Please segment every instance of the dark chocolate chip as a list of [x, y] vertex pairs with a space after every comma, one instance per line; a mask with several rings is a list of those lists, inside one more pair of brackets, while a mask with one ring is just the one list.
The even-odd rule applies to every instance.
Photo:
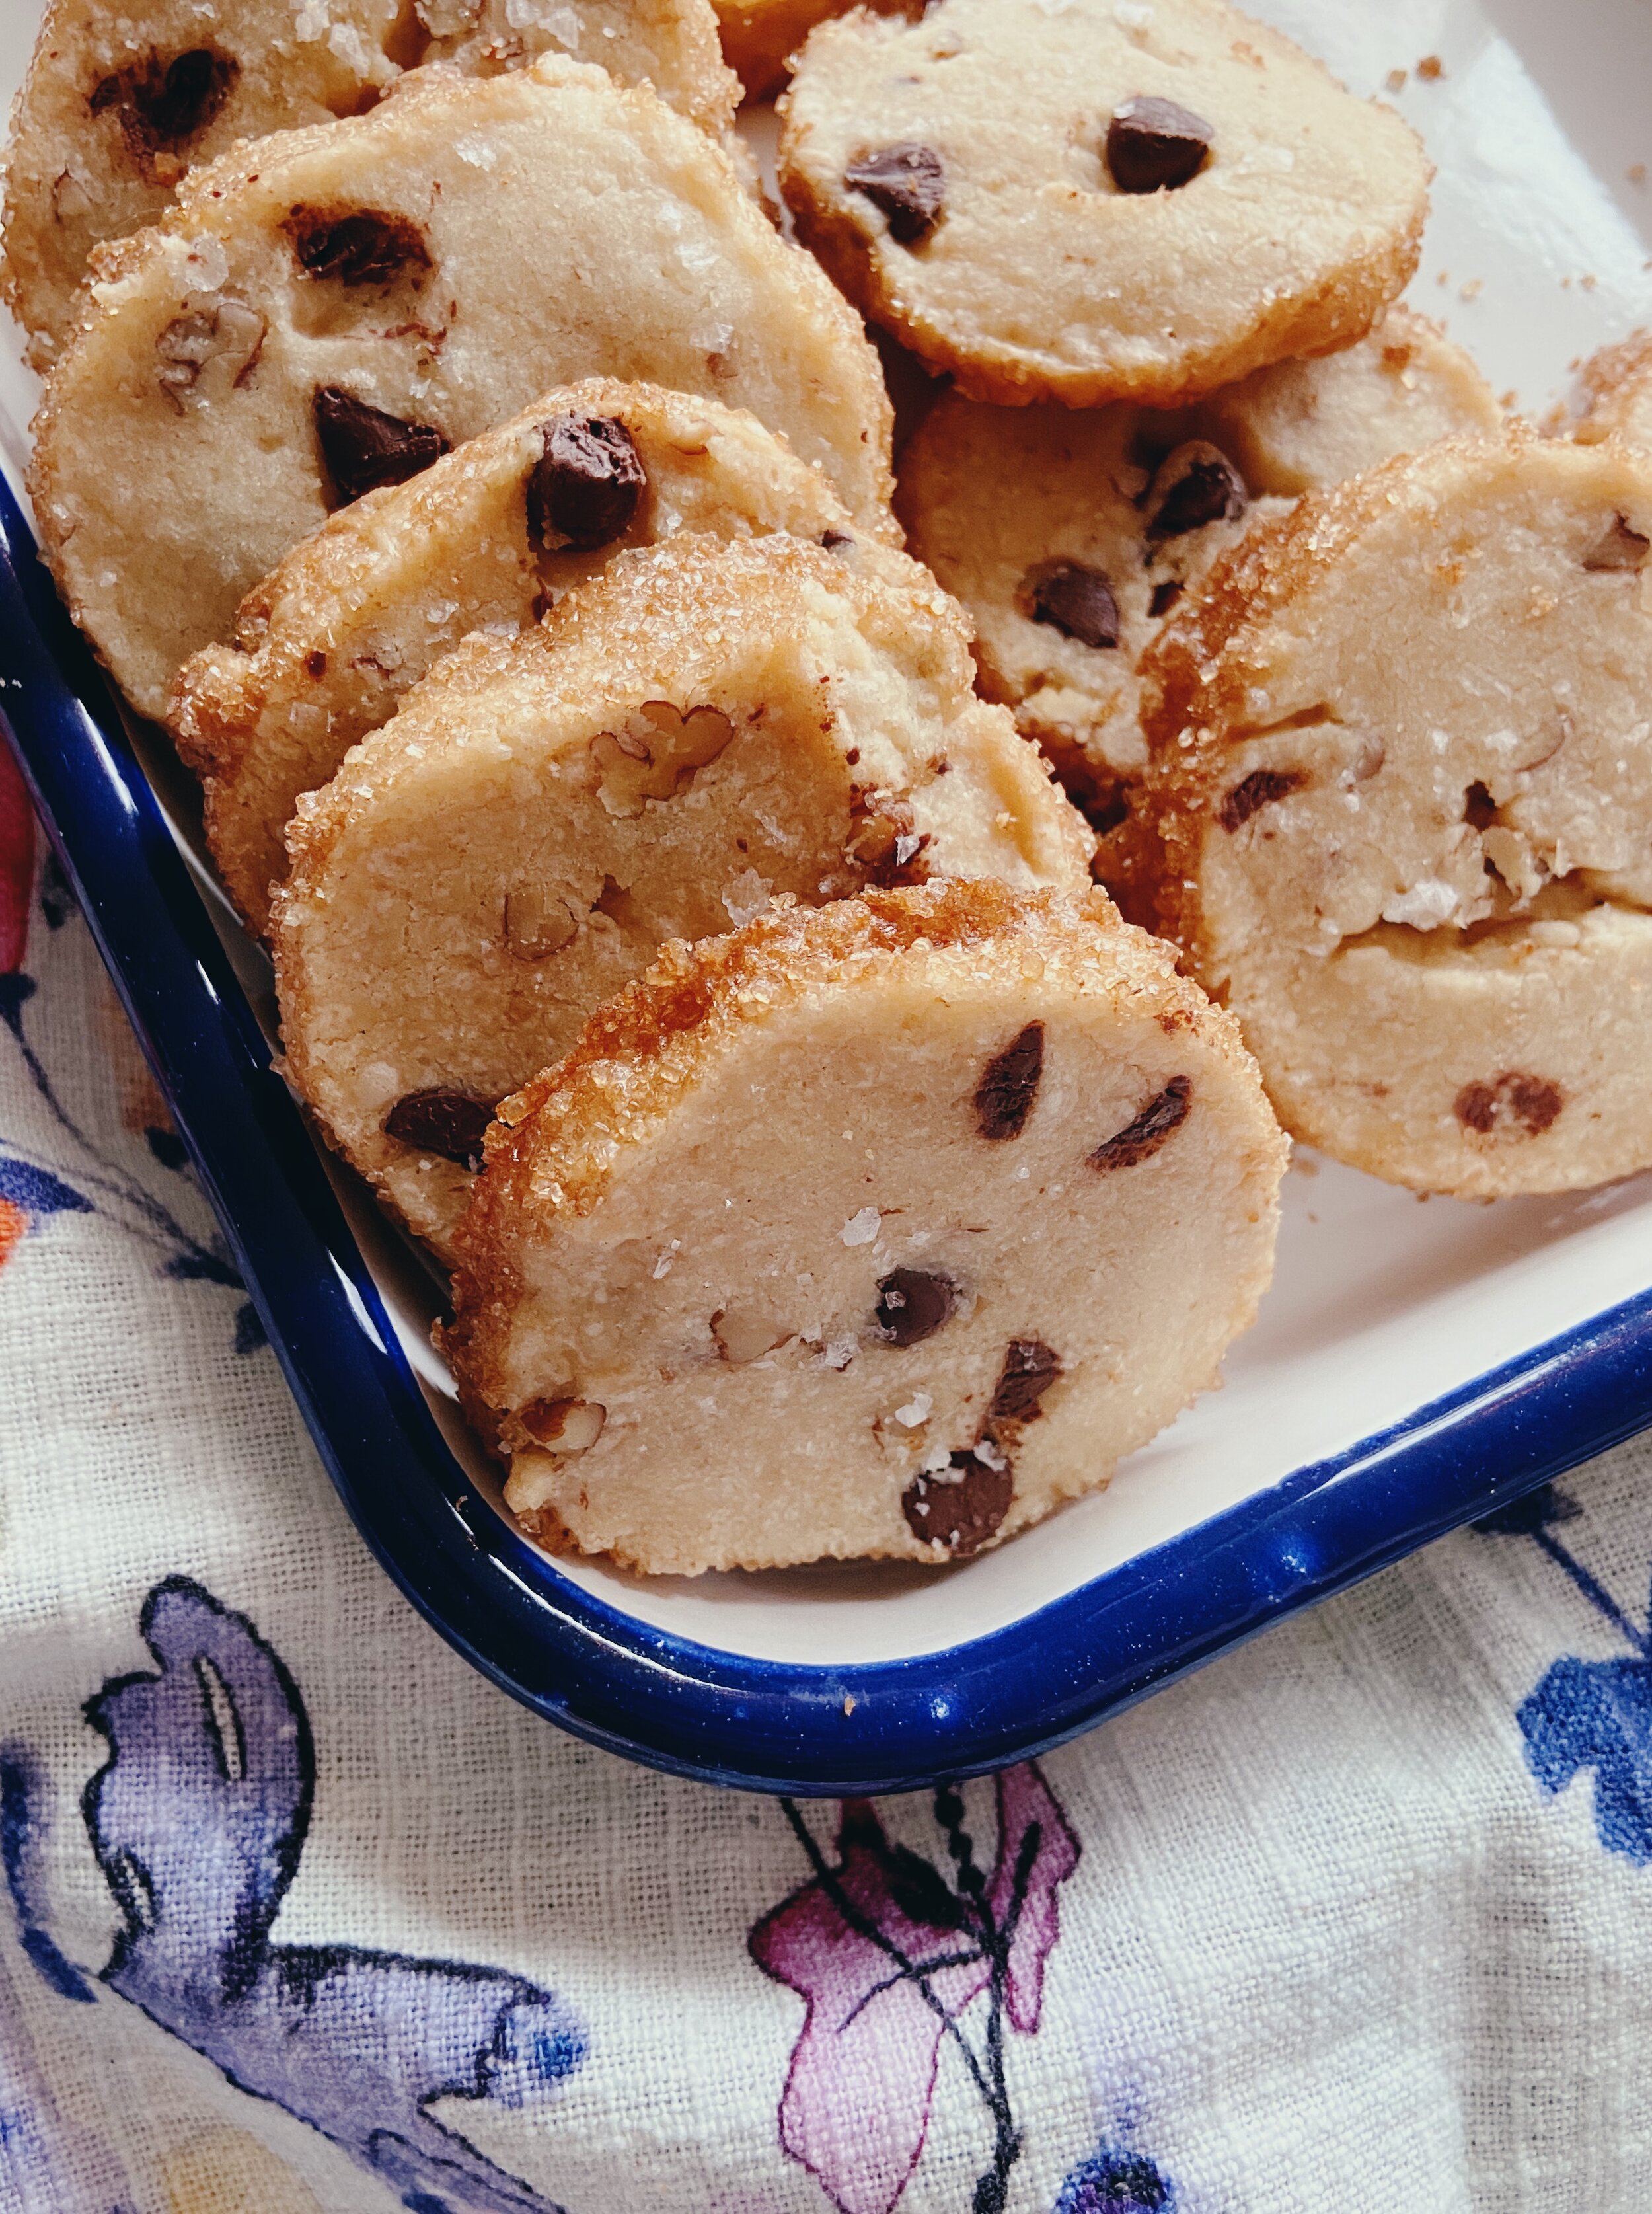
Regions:
[[1182, 596], [1184, 590], [1184, 583], [1175, 579], [1166, 579], [1154, 586], [1150, 604], [1150, 615], [1155, 619], [1166, 615]]
[[930, 1337], [949, 1320], [957, 1306], [957, 1287], [951, 1278], [942, 1274], [898, 1267], [880, 1282], [876, 1312], [878, 1323], [886, 1340], [898, 1347], [908, 1348]]
[[1652, 542], [1647, 536], [1633, 529], [1621, 514], [1617, 514], [1597, 543], [1584, 558], [1582, 566], [1588, 572], [1639, 571], [1644, 566]]
[[1038, 1419], [1043, 1411], [1040, 1403], [1043, 1394], [1062, 1373], [1059, 1358], [1045, 1342], [1037, 1340], [1011, 1341], [989, 1411], [989, 1420], [1028, 1422]]
[[315, 278], [335, 278], [347, 287], [386, 284], [404, 272], [421, 280], [433, 266], [424, 236], [416, 224], [401, 216], [375, 211], [344, 211], [303, 205], [292, 208], [282, 226], [291, 241], [297, 259], [308, 275]]
[[1555, 1083], [1518, 1072], [1504, 1072], [1489, 1082], [1477, 1081], [1462, 1087], [1454, 1103], [1453, 1112], [1464, 1128], [1479, 1136], [1516, 1140], [1540, 1135], [1551, 1127], [1563, 1110], [1563, 1094]]
[[1098, 649], [1117, 648], [1120, 634], [1120, 615], [1116, 598], [1106, 577], [1101, 572], [1076, 564], [1061, 564], [1046, 572], [1031, 587], [1032, 620], [1050, 626], [1088, 647]]
[[939, 218], [945, 199], [945, 172], [939, 157], [928, 145], [903, 141], [869, 153], [853, 162], [844, 172], [845, 187], [865, 196], [886, 216], [890, 235], [899, 243], [912, 245], [926, 238]]
[[1190, 1112], [1192, 1090], [1190, 1078], [1181, 1074], [1172, 1079], [1129, 1124], [1098, 1147], [1087, 1158], [1090, 1167], [1103, 1172], [1133, 1167], [1155, 1153], [1183, 1123]]
[[344, 504], [351, 503], [373, 489], [405, 482], [449, 451], [448, 440], [432, 426], [405, 421], [363, 401], [339, 387], [317, 388], [313, 398], [313, 416], [326, 465]]
[[324, 650], [315, 649], [306, 654], [305, 660], [306, 673], [313, 679], [318, 680], [327, 674], [328, 664], [327, 654]]
[[630, 527], [647, 480], [633, 437], [622, 420], [564, 414], [542, 425], [543, 451], [526, 482], [529, 528], [535, 541], [548, 552], [566, 547], [587, 550], [611, 543]]
[[1140, 194], [1186, 186], [1204, 165], [1214, 136], [1214, 127], [1195, 113], [1162, 98], [1144, 95], [1125, 101], [1114, 111], [1106, 136], [1106, 164], [1116, 187], [1122, 193]]
[[1243, 480], [1227, 457], [1208, 442], [1193, 441], [1176, 450], [1166, 459], [1157, 474], [1149, 495], [1146, 537], [1154, 542], [1177, 537], [1217, 521], [1235, 519], [1245, 512], [1248, 498]]
[[206, 46], [188, 51], [165, 63], [153, 52], [144, 60], [101, 80], [89, 96], [89, 106], [94, 113], [118, 107], [124, 133], [136, 153], [151, 155], [163, 147], [181, 146], [207, 125], [219, 112], [240, 74], [236, 61]]
[[493, 1116], [494, 1102], [440, 1086], [406, 1095], [393, 1106], [383, 1121], [383, 1133], [399, 1143], [444, 1158], [474, 1171], [481, 1167], [484, 1135]]
[[1009, 1047], [988, 1062], [973, 1096], [978, 1134], [984, 1139], [996, 1141], [1019, 1137], [1037, 1093], [1043, 1061], [1044, 1024], [1037, 1020], [1025, 1025]]
[[904, 1491], [901, 1506], [909, 1526], [920, 1540], [944, 1544], [957, 1558], [968, 1557], [1001, 1526], [1013, 1498], [1013, 1474], [1008, 1465], [994, 1469], [971, 1451], [955, 1451], [951, 1454], [951, 1481], [919, 1476]]
[[1308, 781], [1304, 773], [1260, 768], [1251, 772], [1224, 796], [1216, 816], [1222, 829], [1232, 835], [1263, 808], [1281, 801]]
[[1496, 804], [1489, 789], [1483, 782], [1476, 781], [1465, 790], [1463, 818], [1464, 822], [1478, 830], [1483, 830], [1492, 825], [1496, 818]]

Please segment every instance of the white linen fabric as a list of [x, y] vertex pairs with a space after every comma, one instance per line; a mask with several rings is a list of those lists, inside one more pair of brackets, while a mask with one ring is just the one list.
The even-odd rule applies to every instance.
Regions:
[[15, 894], [0, 922], [0, 2199], [3, 2214], [462, 2214], [465, 2211], [909, 2214], [1367, 2214], [1643, 2210], [1652, 2149], [1652, 1658], [1643, 1604], [1652, 1541], [1649, 1440], [1607, 1456], [1482, 1532], [1463, 1532], [1000, 1783], [863, 1806], [795, 1806], [670, 1780], [578, 1745], [486, 1685], [411, 1612], [352, 1532], [321, 1468], [61, 883], [27, 863], [15, 785], [0, 792], [0, 861]]

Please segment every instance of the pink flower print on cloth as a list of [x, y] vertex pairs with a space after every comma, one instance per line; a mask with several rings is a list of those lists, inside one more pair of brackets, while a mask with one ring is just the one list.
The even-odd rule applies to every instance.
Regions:
[[[814, 2174], [842, 2214], [890, 2214], [915, 2168], [925, 2143], [942, 2038], [952, 2040], [994, 2125], [994, 2165], [976, 2186], [976, 2214], [998, 2214], [1021, 2143], [1007, 2100], [1002, 2059], [1003, 2021], [1029, 2036], [1039, 2025], [1045, 1961], [1060, 1936], [1056, 1891], [1078, 1865], [1080, 1848], [1041, 1771], [1030, 1763], [996, 1779], [999, 1844], [990, 1879], [976, 1863], [959, 1793], [945, 1788], [935, 1794], [934, 1813], [953, 1872], [889, 1839], [870, 1801], [842, 1802], [835, 1867], [829, 1864], [794, 1804], [782, 1802], [815, 1870], [814, 1878], [752, 1930], [749, 1948], [762, 1970], [803, 1997], [807, 2007], [779, 2108], [780, 2138], [786, 2153]], [[960, 2020], [984, 1994], [986, 2029], [978, 2046]]]

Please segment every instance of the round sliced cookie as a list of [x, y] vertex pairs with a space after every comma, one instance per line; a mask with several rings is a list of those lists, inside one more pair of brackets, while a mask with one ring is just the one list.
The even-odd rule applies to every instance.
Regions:
[[1626, 445], [1578, 446], [1517, 431], [1497, 441], [1448, 441], [1302, 504], [1292, 517], [1253, 537], [1211, 577], [1204, 600], [1169, 625], [1143, 665], [1144, 724], [1152, 751], [1148, 800], [1163, 846], [1158, 913], [1202, 982], [1237, 1013], [1286, 1128], [1356, 1166], [1416, 1188], [1477, 1196], [1588, 1187], [1652, 1165], [1652, 457]]
[[1155, 405], [1182, 403], [1282, 358], [1343, 346], [1361, 335], [1413, 272], [1427, 202], [1428, 167], [1415, 134], [1387, 107], [1355, 99], [1289, 40], [1218, 0], [1154, 0], [1147, 9], [1110, 0], [940, 0], [914, 24], [862, 12], [824, 23], [811, 34], [781, 105], [780, 180], [799, 233], [863, 310], [973, 396], [1018, 404], [1043, 397], [1084, 407], [1124, 397]]
[[1623, 437], [1641, 446], [1652, 448], [1652, 333], [1639, 329], [1624, 340], [1600, 350], [1585, 362], [1577, 376], [1582, 408], [1571, 433], [1579, 443], [1598, 443], [1612, 435]]
[[269, 888], [287, 873], [283, 835], [301, 794], [327, 783], [351, 747], [388, 719], [406, 692], [473, 630], [510, 633], [529, 625], [568, 588], [598, 572], [620, 548], [688, 532], [739, 537], [780, 530], [844, 545], [855, 533], [828, 480], [752, 417], [710, 400], [599, 378], [542, 395], [528, 412], [466, 443], [408, 481], [364, 495], [298, 546], [242, 605], [231, 641], [204, 648], [180, 672], [167, 720], [181, 753], [204, 777], [207, 841], [238, 908], [260, 932], [267, 922]]
[[963, 619], [919, 566], [886, 547], [872, 567], [849, 545], [835, 551], [779, 535], [735, 541], [686, 536], [619, 555], [602, 576], [571, 592], [545, 625], [511, 642], [476, 635], [407, 697], [397, 715], [353, 752], [330, 786], [303, 801], [290, 833], [292, 872], [272, 905], [272, 932], [288, 1068], [332, 1139], [419, 1233], [445, 1251], [492, 1105], [569, 1048], [594, 1007], [643, 969], [664, 940], [722, 933], [785, 892], [812, 902], [927, 874], [999, 878], [1025, 887], [1086, 882], [1089, 835], [1004, 712], [975, 697]]
[[[854, 0], [714, 0], [724, 58], [736, 73], [749, 101], [767, 100], [786, 83], [792, 58], [815, 26], [829, 16], [844, 13]], [[922, 0], [862, 0], [882, 13], [915, 13]]]
[[541, 1542], [661, 1574], [882, 1555], [940, 1565], [979, 1552], [1091, 1490], [1216, 1378], [1226, 1345], [1251, 1322], [1271, 1269], [1284, 1145], [1233, 1021], [1176, 974], [1167, 948], [1121, 922], [1103, 894], [1027, 896], [985, 883], [872, 894], [814, 912], [786, 908], [700, 947], [669, 946], [648, 976], [594, 1017], [571, 1056], [502, 1106], [476, 1198], [459, 1234], [455, 1322], [443, 1336], [468, 1411], [509, 1465], [505, 1501]]
[[625, 84], [650, 83], [665, 101], [713, 132], [730, 125], [739, 87], [722, 62], [710, 0], [567, 0], [531, 8], [505, 0], [332, 0], [296, 7], [291, 0], [242, 0], [233, 9], [203, 9], [197, 0], [146, 0], [113, 10], [92, 0], [49, 0], [27, 79], [15, 103], [7, 155], [3, 296], [30, 337], [33, 365], [46, 370], [75, 326], [77, 291], [93, 248], [158, 220], [187, 168], [221, 155], [241, 140], [366, 113], [413, 65], [440, 60], [468, 73], [489, 75], [552, 50], [598, 64]]
[[1502, 417], [1490, 388], [1465, 353], [1423, 319], [1397, 305], [1368, 337], [1339, 354], [1266, 369], [1190, 410], [999, 408], [949, 394], [933, 408], [902, 450], [896, 505], [911, 547], [971, 616], [982, 689], [1013, 708], [1019, 728], [1043, 745], [1104, 836], [1103, 877], [1121, 897], [1128, 888], [1112, 874], [1134, 848], [1127, 822], [1132, 791], [1147, 759], [1138, 718], [1137, 664], [1173, 609], [1248, 527], [1283, 512], [1282, 503], [1452, 434], [1497, 430]]
[[40, 418], [30, 482], [42, 545], [73, 614], [139, 711], [163, 713], [169, 681], [187, 655], [231, 632], [240, 598], [333, 510], [382, 484], [403, 482], [453, 446], [514, 415], [554, 384], [597, 374], [648, 380], [748, 408], [824, 468], [860, 526], [887, 532], [889, 407], [876, 356], [855, 318], [808, 256], [777, 236], [713, 142], [646, 91], [622, 90], [600, 70], [549, 56], [528, 69], [480, 81], [425, 71], [368, 117], [275, 137], [190, 175], [162, 225], [101, 252], [95, 315], [52, 377]]

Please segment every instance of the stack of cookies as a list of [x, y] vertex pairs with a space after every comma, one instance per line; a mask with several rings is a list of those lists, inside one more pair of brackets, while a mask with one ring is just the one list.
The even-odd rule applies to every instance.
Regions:
[[[1652, 462], [1634, 443], [1637, 358], [1603, 370], [1576, 441], [1509, 428], [1472, 362], [1396, 300], [1416, 264], [1429, 169], [1411, 131], [1222, 0], [957, 0], [844, 11], [828, 0], [419, 0], [242, 9], [231, 31], [170, 0], [122, 15], [54, 0], [16, 113], [7, 176], [5, 288], [47, 381], [30, 481], [42, 547], [66, 600], [133, 710], [162, 721], [204, 783], [205, 835], [231, 897], [274, 957], [288, 1073], [331, 1141], [453, 1275], [453, 1372], [528, 1533], [657, 1574], [881, 1554], [941, 1565], [990, 1546], [1089, 1489], [1209, 1383], [1269, 1281], [1288, 1128], [1380, 1175], [1445, 1191], [1560, 1190], [1652, 1162], [1652, 1121], [1635, 1079], [1652, 966], [1652, 725], [1632, 714], [1651, 677]], [[780, 235], [731, 120], [740, 84], [762, 94], [785, 79], [778, 170], [797, 240]], [[897, 482], [885, 364], [905, 396]]]

